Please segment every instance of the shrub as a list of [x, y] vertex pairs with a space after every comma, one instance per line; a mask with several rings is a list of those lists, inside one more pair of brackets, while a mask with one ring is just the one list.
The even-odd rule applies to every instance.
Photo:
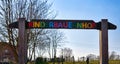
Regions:
[[48, 64], [48, 63], [44, 61], [42, 57], [38, 57], [35, 62], [35, 64]]

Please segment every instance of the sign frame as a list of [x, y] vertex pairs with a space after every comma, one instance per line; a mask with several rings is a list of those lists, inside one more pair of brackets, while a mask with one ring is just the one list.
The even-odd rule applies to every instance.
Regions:
[[[95, 23], [95, 27], [93, 28], [85, 28], [88, 29], [95, 29], [99, 30], [100, 42], [99, 41], [100, 45], [100, 49], [99, 47], [100, 51], [100, 64], [108, 64], [108, 60], [109, 62], [108, 57], [108, 30], [111, 29], [116, 29], [117, 27], [117, 26], [111, 23], [109, 23], [107, 19], [102, 19], [101, 22], [96, 23], [92, 20], [68, 20], [70, 21], [85, 22], [91, 22]], [[34, 29], [29, 27], [28, 29], [28, 23], [30, 23], [26, 21], [25, 18], [20, 18], [19, 17], [18, 22], [16, 22], [9, 24], [9, 28], [18, 28], [19, 30], [18, 45], [19, 46], [18, 49], [18, 57], [19, 63], [17, 64], [26, 64], [27, 62], [27, 33], [26, 35], [27, 31], [25, 30], [30, 29]], [[59, 28], [39, 28], [42, 29], [59, 29]], [[46, 22], [53, 21], [57, 21], [55, 20], [42, 20], [43, 21], [48, 21]], [[33, 21], [31, 22], [37, 21], [38, 23], [40, 20], [36, 19], [33, 20], [35, 21], [31, 20]], [[58, 20], [63, 22], [64, 21], [69, 21], [67, 20]], [[63, 28], [60, 28], [60, 30], [61, 29]], [[65, 29], [64, 27], [63, 29]], [[67, 27], [66, 29], [68, 29]]]

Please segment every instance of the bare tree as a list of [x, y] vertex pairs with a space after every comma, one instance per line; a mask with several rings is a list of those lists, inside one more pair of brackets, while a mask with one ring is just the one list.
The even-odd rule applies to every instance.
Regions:
[[72, 54], [72, 49], [68, 48], [65, 48], [61, 50], [61, 54], [63, 55], [63, 59], [64, 57], [66, 61], [70, 61], [72, 57], [73, 53]]
[[[6, 41], [10, 44], [14, 46], [15, 49], [16, 47], [15, 46], [17, 41], [16, 37], [17, 39], [17, 30], [14, 30], [7, 27], [8, 25], [14, 21], [15, 21], [14, 14], [14, 10], [13, 9], [14, 7], [13, 2], [15, 1], [9, 0], [1, 0], [0, 3], [1, 3], [0, 6], [0, 21], [1, 19], [0, 25], [1, 23], [0, 31], [0, 35], [2, 38], [0, 40], [2, 41]], [[16, 50], [12, 51], [14, 52], [16, 61], [18, 61], [17, 56], [18, 56]]]
[[52, 58], [56, 59], [57, 49], [63, 42], [64, 44], [64, 38], [65, 38], [62, 32], [61, 32], [57, 30], [52, 30], [49, 36], [51, 40], [51, 44], [52, 54]]
[[117, 55], [115, 51], [112, 51], [109, 57], [110, 60], [115, 60], [116, 55]]
[[[16, 47], [18, 44], [18, 31], [17, 29], [13, 29], [9, 28], [8, 27], [9, 24], [16, 21], [18, 17], [19, 18], [23, 18], [22, 17], [26, 18], [26, 20], [29, 20], [34, 18], [35, 19], [45, 19], [49, 18], [49, 14], [51, 14], [50, 11], [51, 4], [49, 4], [48, 5], [47, 0], [42, 0], [44, 1], [40, 0], [0, 0], [0, 22], [1, 20], [0, 24], [1, 28], [0, 26], [0, 36], [1, 36], [0, 40], [3, 41], [8, 41], [8, 43], [14, 46], [14, 48], [18, 48]], [[31, 29], [33, 30], [27, 30], [29, 31], [28, 33], [29, 39], [28, 37], [28, 42], [29, 58], [33, 57], [32, 54], [33, 56], [33, 51], [34, 53], [34, 58], [35, 56], [35, 49], [39, 50], [39, 52], [42, 52], [38, 49], [46, 49], [44, 48], [43, 47], [46, 46], [46, 43], [43, 42], [47, 41], [46, 40], [45, 36], [42, 35], [46, 35], [48, 31], [46, 30], [41, 29], [37, 30]], [[15, 57], [16, 59], [16, 63], [18, 60], [17, 50], [16, 49], [14, 50], [16, 57]], [[43, 41], [44, 39], [45, 41]], [[42, 47], [40, 47], [41, 45]]]
[[115, 55], [115, 60], [120, 60], [120, 55]]
[[96, 60], [99, 60], [100, 58], [100, 56], [98, 56], [97, 55]]
[[[30, 55], [29, 59], [32, 60], [30, 59], [36, 59], [36, 55], [39, 56], [43, 56], [44, 52], [45, 53], [49, 43], [49, 39], [47, 37], [49, 36], [45, 35], [49, 33], [49, 31], [47, 30], [39, 30], [40, 31], [36, 32], [38, 30], [33, 30], [35, 31], [31, 31], [31, 33], [29, 33], [29, 44], [28, 42], [29, 50], [29, 57]], [[38, 35], [38, 33], [39, 33], [39, 34]], [[35, 58], [33, 58], [33, 57], [34, 57]]]
[[81, 62], [82, 61], [85, 61], [85, 57], [83, 56], [84, 57], [80, 57]]
[[96, 55], [92, 54], [88, 54], [87, 57], [88, 58], [91, 60], [96, 60]]

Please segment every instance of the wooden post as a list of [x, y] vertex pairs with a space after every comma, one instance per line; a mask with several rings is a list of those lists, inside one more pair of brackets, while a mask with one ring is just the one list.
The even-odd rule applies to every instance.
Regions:
[[101, 24], [100, 37], [100, 64], [108, 64], [108, 20], [107, 19], [103, 19], [101, 20]]
[[18, 64], [26, 64], [27, 60], [27, 35], [25, 27], [25, 18], [19, 18], [18, 21], [18, 27], [19, 31], [18, 36]]

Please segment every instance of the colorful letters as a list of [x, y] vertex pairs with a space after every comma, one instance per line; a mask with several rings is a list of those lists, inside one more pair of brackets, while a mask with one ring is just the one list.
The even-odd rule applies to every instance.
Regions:
[[28, 27], [31, 28], [57, 28], [70, 29], [94, 29], [96, 26], [97, 25], [93, 22], [80, 22], [74, 21], [76, 22], [66, 21], [62, 22], [64, 21], [49, 21], [51, 22], [43, 21], [31, 21], [33, 22], [28, 22]]

